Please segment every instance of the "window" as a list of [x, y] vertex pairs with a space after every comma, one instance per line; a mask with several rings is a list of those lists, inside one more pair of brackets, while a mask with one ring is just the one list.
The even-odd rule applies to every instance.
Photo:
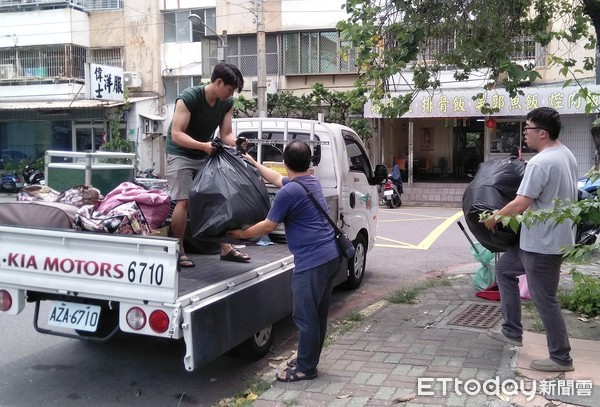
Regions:
[[372, 171], [371, 167], [370, 162], [367, 155], [360, 144], [346, 131], [344, 131], [343, 134], [345, 142], [347, 155], [350, 165], [349, 171], [354, 172], [359, 172], [364, 173], [368, 180], [372, 175]]
[[[226, 52], [226, 60], [239, 68], [243, 76], [257, 76], [257, 40], [256, 35], [244, 36], [229, 36]], [[279, 58], [278, 53], [279, 45], [279, 36], [276, 34], [266, 34], [265, 42], [266, 54], [266, 71], [267, 75], [279, 75]], [[218, 60], [217, 50], [219, 45], [217, 41], [205, 42], [203, 45], [203, 75], [209, 77]]]
[[355, 59], [356, 57], [354, 48], [350, 47], [348, 42], [341, 39], [336, 31], [324, 31], [320, 32], [312, 32], [290, 33], [283, 34], [283, 52], [284, 58], [283, 67], [285, 75], [301, 74], [324, 73], [356, 72]]
[[[201, 42], [204, 37], [216, 36], [216, 9], [213, 8], [209, 9], [201, 9], [170, 12], [163, 13], [164, 21], [164, 42]], [[197, 14], [205, 24], [193, 25], [187, 17], [192, 14]]]
[[87, 61], [90, 63], [118, 67], [123, 67], [123, 57], [122, 48], [98, 48], [96, 49], [89, 49], [87, 53]]
[[528, 148], [523, 138], [523, 127], [525, 126], [525, 122], [497, 122], [496, 128], [491, 137], [490, 148], [490, 153], [518, 154], [520, 148], [522, 153], [532, 153], [535, 151], [529, 148]]
[[163, 77], [163, 82], [165, 89], [165, 104], [175, 104], [176, 99], [179, 94], [185, 89], [192, 86], [196, 86], [202, 83], [202, 76], [180, 76], [178, 77]]
[[[257, 159], [257, 152], [260, 145], [262, 161], [283, 162], [283, 151], [285, 147], [283, 143], [263, 144], [257, 144], [250, 141], [258, 138], [258, 134], [255, 130], [239, 133], [238, 137], [242, 136], [247, 138], [249, 141], [248, 153], [255, 159]], [[262, 132], [262, 140], [279, 140], [283, 141], [284, 136], [283, 132]], [[313, 166], [317, 166], [320, 162], [321, 158], [321, 147], [318, 143], [314, 143], [313, 146], [312, 162]], [[310, 146], [310, 134], [304, 133], [288, 132], [288, 140], [299, 139], [306, 141]], [[319, 141], [318, 136], [314, 136], [315, 141]]]
[[99, 121], [97, 122], [79, 122], [75, 124], [76, 144], [76, 151], [83, 152], [95, 152], [99, 151], [101, 146], [103, 143], [103, 138], [106, 131], [104, 122]]
[[79, 46], [68, 44], [59, 45], [30, 47], [5, 48], [0, 50], [0, 76], [2, 79], [25, 78], [84, 78], [84, 65], [86, 57], [86, 49]]

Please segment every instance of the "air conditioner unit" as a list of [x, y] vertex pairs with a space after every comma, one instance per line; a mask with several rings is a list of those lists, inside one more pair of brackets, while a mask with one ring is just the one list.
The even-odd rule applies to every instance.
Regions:
[[162, 122], [159, 121], [146, 118], [145, 120], [144, 118], [144, 133], [147, 134], [157, 134], [162, 132]]
[[14, 65], [10, 64], [4, 64], [0, 65], [0, 79], [12, 79], [16, 77], [15, 72]]
[[129, 88], [141, 88], [142, 86], [142, 76], [140, 72], [124, 72], [123, 77], [123, 81], [125, 86]]

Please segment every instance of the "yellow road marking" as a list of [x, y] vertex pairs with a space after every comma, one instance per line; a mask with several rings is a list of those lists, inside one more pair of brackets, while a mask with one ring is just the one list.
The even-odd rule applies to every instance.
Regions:
[[417, 245], [398, 241], [380, 236], [377, 236], [377, 240], [382, 240], [395, 243], [395, 244], [376, 243], [375, 247], [400, 248], [407, 249], [428, 250], [431, 246], [442, 234], [445, 230], [459, 218], [463, 215], [462, 211], [455, 212], [455, 214], [448, 218], [434, 217], [426, 220], [446, 219], [439, 225]]

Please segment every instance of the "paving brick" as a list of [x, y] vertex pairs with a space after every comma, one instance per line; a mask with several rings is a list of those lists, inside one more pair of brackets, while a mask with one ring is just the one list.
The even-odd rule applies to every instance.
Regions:
[[[419, 379], [427, 378], [468, 380], [473, 379], [482, 382], [497, 374], [498, 369], [504, 369], [503, 377], [511, 378], [510, 359], [514, 353], [506, 350], [504, 345], [490, 339], [481, 330], [448, 326], [445, 320], [468, 302], [473, 302], [473, 288], [469, 278], [454, 279], [451, 286], [440, 286], [426, 290], [421, 296], [422, 302], [415, 304], [388, 304], [364, 320], [327, 347], [322, 354], [319, 367], [320, 375], [316, 380], [293, 383], [276, 383], [252, 405], [259, 407], [286, 407], [292, 405], [307, 407], [391, 406], [398, 397], [417, 393]], [[433, 380], [432, 385], [434, 395], [422, 395], [402, 403], [405, 407], [428, 406], [470, 406], [508, 407], [493, 396], [456, 394], [453, 382], [448, 384], [444, 395], [441, 380]]]

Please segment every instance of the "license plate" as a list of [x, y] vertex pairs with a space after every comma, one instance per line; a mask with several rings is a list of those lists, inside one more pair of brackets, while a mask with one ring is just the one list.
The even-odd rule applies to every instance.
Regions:
[[53, 301], [49, 314], [48, 320], [48, 324], [64, 328], [68, 328], [91, 332], [95, 332], [99, 323], [101, 307], [96, 305], [83, 304], [57, 301]]
[[393, 195], [393, 190], [385, 190], [384, 192], [384, 196], [389, 196]]

